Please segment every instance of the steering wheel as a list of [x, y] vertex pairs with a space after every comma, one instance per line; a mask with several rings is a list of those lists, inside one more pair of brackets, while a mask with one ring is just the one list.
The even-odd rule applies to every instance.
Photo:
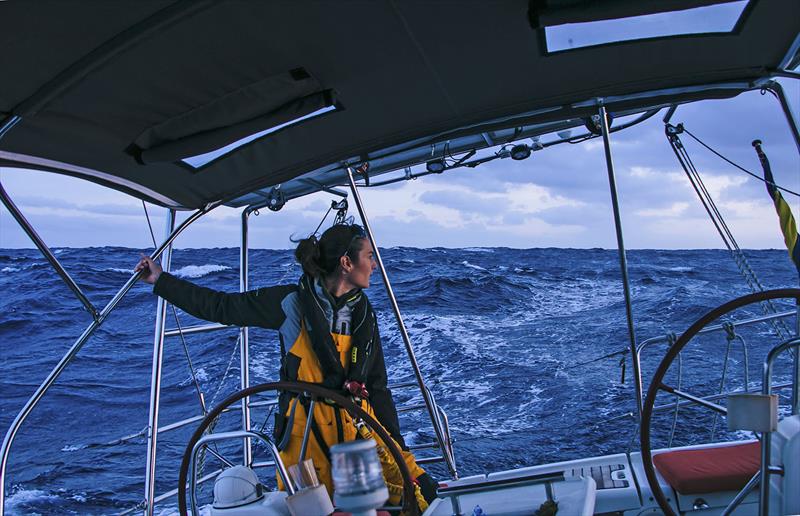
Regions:
[[183, 454], [179, 475], [178, 486], [178, 495], [179, 515], [188, 516], [186, 493], [187, 479], [193, 448], [209, 426], [226, 408], [246, 397], [268, 391], [281, 391], [309, 395], [316, 400], [324, 400], [328, 403], [332, 402], [345, 410], [353, 417], [359, 418], [379, 436], [397, 464], [403, 479], [403, 511], [411, 516], [418, 516], [419, 512], [415, 496], [414, 484], [400, 449], [385, 429], [369, 414], [349, 399], [338, 393], [314, 384], [302, 382], [275, 382], [261, 384], [236, 392], [224, 400], [206, 416], [192, 435]]
[[657, 394], [661, 391], [670, 392], [670, 388], [662, 383], [667, 372], [675, 359], [686, 345], [709, 323], [735, 310], [750, 304], [777, 299], [793, 299], [800, 304], [800, 289], [791, 288], [763, 291], [743, 296], [726, 303], [712, 310], [704, 315], [688, 328], [669, 349], [652, 378], [642, 410], [641, 423], [641, 450], [643, 465], [650, 488], [655, 499], [666, 516], [676, 516], [658, 482], [656, 473], [652, 459], [652, 453], [650, 437], [651, 431], [651, 422]]

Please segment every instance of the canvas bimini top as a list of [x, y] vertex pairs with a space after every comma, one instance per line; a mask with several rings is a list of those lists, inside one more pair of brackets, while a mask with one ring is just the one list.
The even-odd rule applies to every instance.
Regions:
[[[579, 123], [596, 112], [598, 98], [614, 113], [642, 111], [650, 107], [737, 94], [799, 64], [800, 1], [794, 0], [604, 0], [342, 0], [230, 1], [98, 0], [33, 2], [0, 2], [0, 166], [54, 171], [87, 179], [167, 207], [194, 209], [219, 200], [235, 207], [265, 198], [276, 184], [296, 196], [344, 182], [343, 166], [370, 160], [375, 173], [429, 160], [445, 153], [444, 142], [456, 142], [464, 152]], [[646, 33], [657, 16], [668, 16], [660, 31]], [[702, 26], [704, 21], [719, 21], [717, 26]], [[672, 22], [684, 15], [689, 23]]]

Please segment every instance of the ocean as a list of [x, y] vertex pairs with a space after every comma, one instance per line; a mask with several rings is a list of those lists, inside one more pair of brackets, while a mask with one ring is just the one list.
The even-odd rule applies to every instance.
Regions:
[[[460, 475], [473, 474], [636, 449], [635, 398], [629, 354], [618, 353], [629, 346], [617, 251], [600, 249], [389, 248], [382, 253], [424, 377], [448, 416]], [[147, 423], [156, 298], [142, 282], [133, 288], [33, 411], [16, 438], [8, 467], [6, 514], [118, 514], [143, 500], [146, 444], [143, 431]], [[92, 320], [36, 250], [0, 249], [0, 426], [4, 433], [27, 399]], [[628, 253], [637, 341], [681, 332], [703, 313], [730, 299], [750, 292], [729, 253], [721, 250], [635, 250]], [[140, 251], [126, 248], [56, 248], [55, 253], [97, 308], [104, 306], [129, 277]], [[197, 381], [210, 407], [239, 388], [236, 329], [186, 336], [186, 343]], [[161, 426], [199, 414], [198, 396], [180, 338], [166, 340], [162, 390]], [[238, 291], [238, 248], [175, 250], [172, 269], [176, 275], [217, 290]], [[697, 394], [717, 393], [728, 342], [722, 331], [692, 342], [683, 360], [680, 379], [674, 365], [670, 380]], [[772, 325], [764, 323], [741, 329], [730, 347], [726, 388], [744, 388], [743, 342], [749, 347], [749, 389], [760, 389], [760, 365], [768, 349], [779, 341]], [[378, 272], [367, 292], [377, 312], [391, 384], [413, 380], [411, 368]], [[250, 252], [250, 288], [296, 282], [300, 271], [290, 251], [254, 250]], [[703, 410], [681, 408], [672, 445], [708, 441], [713, 429], [716, 440], [742, 438]], [[797, 274], [783, 250], [748, 250], [745, 255], [765, 288], [797, 286]], [[193, 426], [159, 435], [157, 494], [177, 487], [177, 468]], [[276, 331], [251, 329], [251, 383], [277, 379], [280, 355]], [[409, 445], [433, 442], [433, 433], [425, 411], [402, 412], [401, 425]], [[654, 446], [668, 445], [674, 413], [662, 412], [654, 420]], [[642, 355], [645, 385], [666, 350], [665, 344], [654, 344]], [[398, 408], [421, 402], [417, 389], [397, 389], [394, 394]], [[156, 514], [178, 514], [174, 497], [157, 505]], [[774, 381], [787, 381], [789, 359], [779, 361]], [[763, 314], [760, 305], [733, 314], [738, 320]], [[254, 410], [253, 421], [257, 428], [270, 419], [266, 410]], [[178, 309], [181, 327], [200, 323]], [[429, 468], [438, 479], [448, 475], [440, 463]], [[199, 492], [202, 504], [210, 502], [210, 485]], [[220, 449], [236, 458], [237, 442]], [[271, 482], [272, 471], [258, 470], [263, 481]], [[209, 454], [205, 460], [208, 470], [218, 466]], [[168, 311], [168, 329], [176, 326], [172, 311]], [[793, 310], [791, 303], [781, 302], [778, 310]], [[236, 423], [237, 413], [218, 428]], [[268, 459], [259, 447], [256, 460]]]

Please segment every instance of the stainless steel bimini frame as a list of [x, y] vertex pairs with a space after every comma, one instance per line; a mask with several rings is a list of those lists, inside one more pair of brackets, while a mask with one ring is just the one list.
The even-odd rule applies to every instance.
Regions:
[[[163, 356], [167, 303], [163, 298], [159, 296], [157, 302], [153, 349], [153, 354], [151, 374], [151, 386], [148, 423], [147, 430], [147, 464], [145, 478], [145, 498], [148, 502], [146, 510], [148, 515], [152, 513], [153, 507], [152, 501], [155, 495], [157, 443], [161, 387]], [[164, 271], [169, 271], [171, 264], [172, 246], [169, 244], [162, 256], [161, 265]], [[166, 221], [166, 234], [168, 235], [174, 231], [175, 211], [170, 209], [167, 214]]]
[[[5, 435], [0, 452], [0, 516], [4, 515], [5, 487], [8, 479], [6, 473], [11, 446], [20, 428], [31, 412], [65, 369], [72, 361], [84, 345], [134, 285], [141, 275], [137, 273], [132, 276], [97, 315], [94, 319], [50, 373], [23, 407], [14, 420]], [[195, 212], [169, 234], [165, 240], [151, 255], [151, 259], [156, 259], [169, 249], [177, 236], [196, 220], [219, 205], [216, 201]], [[28, 235], [36, 235], [34, 239], [37, 244], [45, 247], [44, 254], [52, 256], [56, 269], [65, 270], [52, 254], [27, 220], [22, 217], [17, 219]], [[14, 206], [4, 189], [0, 189], [0, 195], [5, 206]], [[148, 432], [152, 437], [154, 449], [156, 431], [154, 427], [148, 427]], [[157, 422], [158, 407], [156, 405], [154, 414], [151, 408], [151, 425], [154, 418]], [[154, 464], [152, 468], [154, 473]]]
[[[628, 333], [630, 344], [631, 356], [635, 356], [637, 347], [630, 284], [627, 266], [626, 252], [624, 243], [622, 225], [611, 148], [609, 123], [604, 100], [597, 98], [598, 112], [603, 140], [610, 192], [614, 218], [624, 298]], [[633, 360], [633, 374], [637, 407], [637, 422], [641, 419], [643, 394], [641, 373], [638, 361]]]
[[400, 333], [427, 410], [433, 424], [438, 446], [442, 453], [449, 470], [454, 479], [458, 479], [458, 474], [451, 440], [445, 424], [442, 420], [440, 411], [431, 392], [426, 386], [414, 351], [382, 259], [378, 245], [368, 219], [355, 182], [352, 168], [347, 166], [347, 175], [350, 189], [365, 230], [372, 246], [374, 255], [384, 283], [385, 288], [397, 322]]
[[[240, 274], [240, 292], [247, 292], [249, 283], [248, 226], [249, 217], [255, 210], [247, 207], [242, 213], [241, 218]], [[249, 367], [249, 331], [248, 327], [241, 327], [239, 335], [240, 367], [240, 389], [245, 389], [250, 386]], [[248, 433], [251, 429], [249, 397], [241, 399], [242, 430]], [[252, 445], [250, 436], [244, 436], [243, 443], [243, 461], [246, 466], [252, 464]]]

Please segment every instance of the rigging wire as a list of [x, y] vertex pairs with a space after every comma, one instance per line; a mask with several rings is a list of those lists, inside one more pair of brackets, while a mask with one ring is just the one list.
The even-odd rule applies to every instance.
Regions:
[[795, 192], [787, 188], [780, 186], [773, 182], [768, 182], [762, 177], [748, 170], [729, 159], [705, 143], [680, 124], [684, 132], [708, 150], [731, 165], [737, 168], [762, 182], [770, 184], [782, 191], [795, 196], [800, 197], [800, 193]]
[[[753, 292], [757, 292], [765, 290], [759, 279], [751, 267], [746, 257], [705, 185], [698, 171], [679, 136], [681, 132], [688, 132], [680, 123], [677, 127], [666, 123], [665, 131], [668, 141], [678, 160], [711, 220], [746, 282]], [[783, 320], [771, 320], [770, 322], [776, 334], [781, 340], [785, 340], [792, 333]], [[767, 315], [778, 313], [777, 307], [769, 300], [761, 304], [763, 313]], [[716, 154], [721, 155], [703, 143], [703, 145]], [[690, 134], [693, 138], [697, 138]]]

